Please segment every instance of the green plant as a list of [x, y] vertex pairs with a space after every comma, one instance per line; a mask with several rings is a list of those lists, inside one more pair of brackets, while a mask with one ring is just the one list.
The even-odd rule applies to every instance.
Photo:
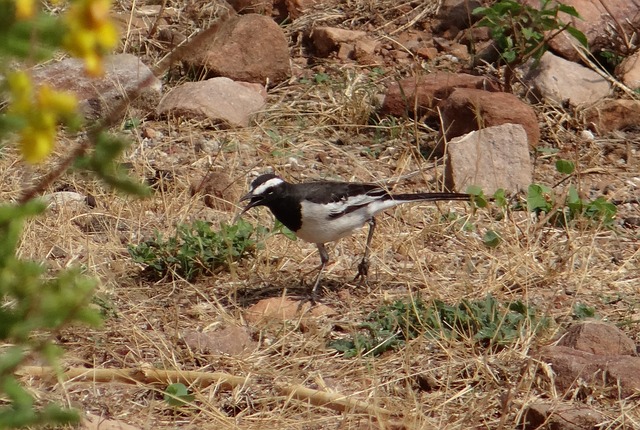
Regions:
[[576, 303], [573, 307], [572, 319], [577, 320], [583, 320], [589, 318], [594, 318], [596, 315], [594, 306], [593, 308], [583, 303]]
[[[196, 221], [191, 224], [184, 224], [178, 225], [174, 236], [165, 240], [161, 234], [156, 231], [154, 239], [135, 245], [129, 245], [128, 250], [134, 261], [145, 266], [145, 271], [154, 278], [161, 278], [169, 274], [178, 276], [190, 280], [196, 279], [197, 275], [210, 273], [218, 268], [227, 267], [233, 262], [241, 260], [260, 246], [260, 242], [269, 231], [265, 228], [260, 226], [256, 227], [240, 218], [235, 224], [221, 223], [219, 231], [214, 231], [209, 224], [203, 221]], [[294, 239], [295, 235], [278, 222], [272, 230], [272, 234], [283, 234], [290, 239]]]
[[537, 315], [536, 310], [519, 301], [500, 305], [490, 294], [482, 300], [474, 301], [463, 300], [458, 305], [450, 305], [435, 299], [430, 305], [419, 299], [411, 301], [398, 300], [371, 313], [366, 322], [359, 325], [359, 331], [349, 338], [341, 339], [330, 342], [329, 346], [343, 353], [346, 358], [362, 355], [377, 355], [400, 346], [409, 340], [424, 336], [434, 339], [452, 340], [471, 339], [476, 343], [485, 347], [501, 347], [511, 344], [519, 339], [527, 332], [535, 333], [548, 325], [548, 319]]
[[483, 16], [477, 25], [489, 28], [492, 38], [497, 44], [502, 59], [506, 65], [504, 81], [506, 91], [510, 92], [515, 75], [515, 69], [531, 58], [538, 60], [548, 48], [548, 42], [562, 31], [566, 31], [578, 40], [582, 45], [587, 46], [587, 40], [584, 34], [571, 25], [565, 23], [560, 19], [559, 14], [564, 13], [570, 16], [580, 18], [575, 8], [552, 0], [541, 0], [539, 9], [514, 0], [500, 0], [488, 7], [480, 7], [473, 10], [473, 14]]
[[528, 189], [527, 196], [527, 207], [529, 211], [535, 213], [539, 216], [543, 214], [547, 216], [550, 223], [554, 225], [567, 225], [571, 222], [581, 219], [585, 219], [595, 224], [610, 227], [614, 225], [617, 209], [615, 205], [601, 196], [593, 200], [584, 200], [580, 198], [577, 191], [573, 185], [569, 186], [566, 196], [563, 200], [557, 201], [558, 197], [552, 189], [546, 186], [537, 184], [531, 184]]
[[[101, 322], [99, 314], [89, 307], [97, 281], [87, 276], [78, 268], [55, 272], [48, 270], [45, 263], [19, 257], [24, 222], [42, 214], [47, 206], [36, 198], [47, 191], [51, 184], [72, 169], [85, 171], [123, 192], [143, 194], [148, 190], [127, 176], [117, 160], [127, 145], [125, 141], [106, 132], [117, 120], [115, 114], [87, 127], [80, 118], [75, 95], [57, 90], [45, 84], [34, 85], [28, 71], [18, 68], [32, 66], [32, 62], [49, 60], [61, 49], [85, 60], [85, 72], [98, 77], [102, 71], [102, 57], [117, 45], [118, 39], [114, 24], [109, 19], [110, 0], [75, 0], [63, 11], [55, 16], [40, 10], [40, 3], [33, 0], [0, 0], [0, 139], [0, 146], [17, 146], [24, 161], [32, 164], [46, 162], [61, 134], [61, 125], [67, 133], [87, 132], [74, 138], [75, 146], [70, 146], [57, 165], [41, 168], [45, 173], [24, 189], [14, 202], [0, 204], [0, 365], [0, 428], [35, 426], [55, 427], [79, 421], [76, 411], [53, 404], [41, 404], [17, 379], [20, 369], [27, 362], [40, 362], [58, 368], [62, 349], [54, 344], [54, 339], [67, 326], [80, 323], [96, 326]], [[126, 109], [124, 103], [115, 111], [120, 113]], [[13, 157], [9, 151], [5, 156]]]
[[195, 397], [193, 394], [190, 394], [187, 388], [184, 384], [180, 383], [174, 383], [167, 386], [165, 390], [163, 398], [166, 403], [174, 407], [178, 407], [183, 406], [188, 403], [193, 401]]

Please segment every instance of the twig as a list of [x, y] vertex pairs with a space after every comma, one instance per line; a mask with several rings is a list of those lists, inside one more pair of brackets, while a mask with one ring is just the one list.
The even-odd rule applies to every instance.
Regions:
[[292, 385], [290, 386], [278, 386], [278, 391], [284, 395], [300, 400], [307, 401], [316, 406], [321, 406], [342, 412], [349, 411], [364, 412], [373, 416], [387, 416], [396, 415], [392, 412], [383, 408], [375, 406], [365, 402], [351, 398], [341, 393], [333, 393], [316, 390], [299, 385]]
[[[73, 367], [64, 371], [61, 376], [65, 381], [84, 382], [97, 382], [104, 383], [117, 382], [131, 384], [167, 384], [179, 382], [189, 386], [193, 385], [203, 388], [214, 385], [226, 390], [230, 390], [238, 386], [244, 385], [249, 381], [249, 377], [241, 377], [221, 372], [182, 371], [158, 369], [149, 367], [122, 369], [97, 369], [77, 367]], [[57, 376], [54, 368], [42, 366], [24, 366], [17, 373], [22, 376], [30, 376], [44, 378], [53, 378]]]

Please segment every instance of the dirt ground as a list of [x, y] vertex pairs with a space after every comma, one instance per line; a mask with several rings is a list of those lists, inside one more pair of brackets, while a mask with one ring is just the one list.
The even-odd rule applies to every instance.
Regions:
[[[594, 307], [597, 317], [617, 325], [640, 344], [640, 261], [637, 220], [640, 216], [639, 204], [625, 201], [638, 197], [640, 185], [639, 133], [632, 131], [586, 140], [581, 137], [582, 126], [572, 113], [547, 105], [535, 106], [544, 133], [536, 155], [534, 181], [551, 187], [565, 178], [555, 170], [556, 158], [574, 160], [578, 173], [556, 189], [573, 183], [584, 198], [604, 197], [620, 203], [614, 229], [580, 220], [566, 227], [555, 227], [523, 211], [496, 218], [495, 208], [473, 210], [468, 203], [409, 204], [380, 215], [372, 250], [369, 288], [351, 282], [363, 250], [366, 231], [328, 246], [331, 258], [320, 299], [336, 314], [246, 325], [256, 348], [238, 355], [205, 354], [184, 344], [185, 332], [209, 332], [224, 327], [245, 325], [244, 311], [263, 298], [302, 296], [312, 283], [319, 260], [315, 245], [270, 235], [255, 254], [223, 270], [190, 282], [168, 277], [156, 282], [144, 277], [126, 247], [150, 239], [156, 231], [172, 237], [178, 224], [201, 220], [230, 223], [242, 208], [236, 203], [256, 174], [272, 170], [294, 182], [321, 178], [368, 182], [396, 179], [395, 191], [442, 191], [443, 160], [426, 157], [439, 134], [430, 125], [401, 118], [370, 119], [385, 85], [402, 77], [438, 70], [461, 70], [467, 67], [444, 56], [431, 62], [420, 61], [398, 62], [393, 57], [374, 67], [334, 59], [311, 58], [302, 34], [316, 24], [368, 30], [374, 37], [398, 37], [414, 16], [419, 18], [411, 27], [429, 31], [434, 2], [368, 2], [357, 0], [326, 5], [282, 26], [290, 40], [295, 77], [269, 90], [267, 108], [245, 129], [222, 130], [205, 123], [157, 119], [132, 109], [121, 125], [133, 144], [124, 159], [133, 177], [152, 178], [161, 170], [162, 184], [150, 198], [140, 200], [114, 193], [85, 175], [71, 174], [50, 190], [71, 189], [96, 198], [96, 208], [62, 207], [27, 225], [22, 256], [43, 260], [53, 270], [78, 264], [101, 281], [93, 304], [106, 315], [102, 328], [72, 327], [56, 339], [65, 348], [65, 365], [93, 368], [136, 368], [145, 366], [180, 371], [222, 372], [251, 379], [247, 384], [233, 388], [190, 386], [195, 398], [189, 405], [175, 408], [163, 400], [164, 385], [67, 381], [61, 385], [35, 379], [28, 381], [39, 400], [53, 400], [140, 428], [337, 429], [407, 429], [516, 428], [523, 411], [534, 401], [591, 406], [605, 413], [608, 429], [634, 428], [640, 421], [638, 405], [591, 387], [566, 393], [555, 390], [545, 366], [533, 357], [536, 346], [551, 343], [572, 321], [576, 303]], [[475, 341], [417, 338], [383, 355], [345, 358], [327, 344], [347, 335], [375, 309], [399, 299], [438, 299], [450, 304], [483, 298], [489, 293], [502, 302], [520, 300], [550, 317], [553, 326], [541, 336], [528, 335], [500, 351], [480, 347]], [[291, 398], [277, 388], [291, 383], [323, 391], [337, 392], [393, 412], [394, 416], [354, 411], [343, 413]], [[11, 198], [47, 165], [34, 170], [17, 163], [10, 151], [1, 160], [3, 199]], [[174, 25], [186, 34], [215, 18], [204, 5], [167, 3], [181, 12]], [[205, 205], [201, 195], [190, 193], [191, 186], [211, 171], [228, 181], [212, 208]], [[165, 54], [153, 40], [134, 39], [127, 50], [152, 62]], [[271, 228], [274, 220], [266, 208], [246, 213], [245, 220]], [[482, 243], [486, 230], [499, 231], [503, 242], [493, 249]], [[164, 84], [169, 88], [187, 78], [175, 69]], [[121, 1], [116, 7], [124, 12], [141, 5]], [[61, 157], [74, 142], [68, 141], [57, 149]], [[123, 127], [130, 119], [136, 119], [138, 127]]]

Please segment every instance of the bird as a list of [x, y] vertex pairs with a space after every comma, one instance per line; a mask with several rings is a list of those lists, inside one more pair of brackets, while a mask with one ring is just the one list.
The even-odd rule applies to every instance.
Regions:
[[468, 194], [448, 192], [393, 194], [381, 186], [369, 183], [326, 181], [291, 183], [272, 173], [267, 173], [259, 176], [251, 182], [248, 193], [241, 198], [240, 202], [249, 201], [238, 216], [241, 216], [251, 208], [262, 206], [266, 206], [278, 220], [299, 238], [316, 245], [319, 252], [321, 262], [316, 280], [311, 290], [312, 299], [316, 297], [318, 287], [324, 270], [330, 259], [325, 244], [336, 241], [352, 234], [367, 223], [369, 227], [363, 258], [358, 266], [358, 272], [353, 281], [360, 279], [365, 281], [368, 274], [370, 247], [376, 225], [375, 217], [378, 213], [401, 204], [425, 201], [450, 201], [454, 200], [469, 201], [472, 197]]

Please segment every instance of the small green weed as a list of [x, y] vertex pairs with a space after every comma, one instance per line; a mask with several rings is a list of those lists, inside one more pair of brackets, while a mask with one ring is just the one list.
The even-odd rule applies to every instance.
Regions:
[[401, 346], [407, 341], [423, 335], [435, 339], [455, 340], [470, 339], [485, 347], [501, 347], [514, 343], [528, 331], [535, 333], [548, 326], [548, 319], [537, 315], [535, 309], [519, 301], [500, 305], [490, 294], [482, 300], [474, 301], [463, 300], [458, 305], [449, 305], [436, 299], [429, 304], [419, 299], [412, 301], [398, 300], [389, 305], [383, 306], [369, 315], [366, 322], [359, 326], [359, 331], [348, 338], [332, 341], [328, 346], [343, 353], [346, 358], [365, 355], [378, 355]]
[[174, 407], [178, 407], [183, 406], [188, 403], [193, 401], [195, 397], [193, 394], [189, 394], [187, 387], [181, 383], [175, 383], [168, 385], [163, 396], [166, 403]]
[[[228, 267], [232, 262], [240, 260], [251, 253], [260, 246], [260, 242], [269, 231], [264, 227], [256, 227], [240, 218], [236, 224], [220, 223], [220, 231], [214, 231], [209, 224], [203, 221], [196, 221], [191, 224], [182, 224], [177, 227], [175, 236], [165, 239], [156, 231], [154, 239], [135, 245], [130, 245], [127, 250], [135, 262], [145, 265], [145, 271], [150, 274], [152, 278], [159, 279], [171, 273], [188, 280], [194, 280], [199, 274], [210, 273], [219, 267]], [[271, 234], [281, 233], [290, 238], [294, 235], [281, 225], [276, 224]]]
[[573, 308], [572, 318], [575, 320], [584, 320], [588, 318], [594, 318], [596, 315], [595, 308], [579, 302], [574, 305]]
[[573, 185], [569, 186], [566, 197], [563, 202], [555, 201], [558, 197], [552, 189], [546, 186], [537, 184], [531, 184], [528, 189], [527, 198], [527, 207], [530, 212], [534, 212], [538, 215], [545, 214], [549, 215], [549, 222], [554, 225], [564, 226], [579, 219], [585, 219], [595, 224], [604, 226], [609, 228], [613, 227], [618, 208], [612, 203], [607, 201], [604, 197], [600, 196], [594, 200], [584, 200], [580, 198], [576, 189]]
[[506, 65], [504, 81], [506, 91], [510, 92], [515, 75], [514, 70], [531, 58], [538, 60], [548, 48], [548, 41], [562, 31], [566, 31], [578, 40], [582, 45], [587, 46], [587, 40], [584, 34], [571, 25], [562, 22], [558, 15], [562, 12], [574, 17], [580, 16], [574, 7], [550, 0], [540, 0], [540, 8], [535, 8], [514, 0], [500, 0], [488, 7], [480, 7], [473, 10], [473, 14], [483, 16], [477, 25], [489, 28], [492, 38], [497, 43], [502, 59]]

